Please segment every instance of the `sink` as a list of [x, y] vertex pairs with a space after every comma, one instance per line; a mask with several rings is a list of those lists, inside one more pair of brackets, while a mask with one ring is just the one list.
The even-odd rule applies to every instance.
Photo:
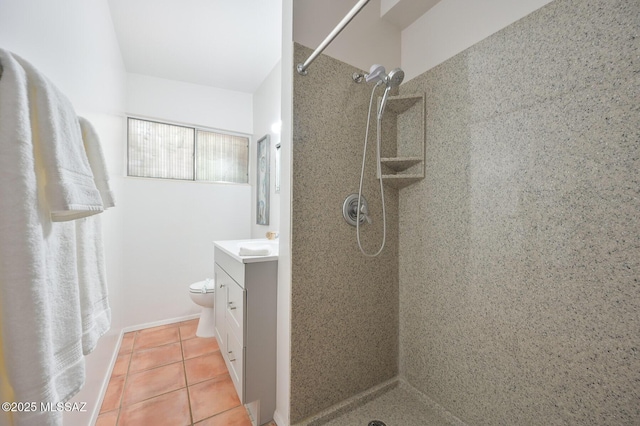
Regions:
[[[279, 240], [269, 240], [265, 238], [263, 239], [229, 240], [223, 241], [214, 241], [215, 246], [221, 249], [242, 263], [251, 263], [256, 262], [277, 260], [279, 253]], [[255, 250], [268, 247], [270, 253], [267, 255], [255, 256], [242, 256], [239, 254], [241, 246], [242, 247]]]

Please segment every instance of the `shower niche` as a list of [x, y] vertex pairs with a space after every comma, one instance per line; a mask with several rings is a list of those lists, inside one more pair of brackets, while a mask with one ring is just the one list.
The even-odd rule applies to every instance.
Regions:
[[381, 167], [383, 183], [395, 188], [402, 188], [424, 179], [425, 143], [425, 103], [423, 94], [389, 96], [382, 121], [382, 140]]

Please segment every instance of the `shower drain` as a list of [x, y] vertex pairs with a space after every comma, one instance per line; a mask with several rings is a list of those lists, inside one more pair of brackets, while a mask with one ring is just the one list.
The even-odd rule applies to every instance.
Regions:
[[383, 422], [379, 420], [374, 420], [370, 422], [369, 422], [368, 426], [385, 426], [387, 425]]

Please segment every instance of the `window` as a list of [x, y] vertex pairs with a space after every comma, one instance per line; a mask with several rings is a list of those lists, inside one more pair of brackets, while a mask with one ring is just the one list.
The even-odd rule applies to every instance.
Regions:
[[237, 183], [248, 183], [248, 165], [249, 137], [228, 134], [185, 126], [176, 125], [132, 118], [128, 118], [128, 176], [134, 176], [171, 179]]

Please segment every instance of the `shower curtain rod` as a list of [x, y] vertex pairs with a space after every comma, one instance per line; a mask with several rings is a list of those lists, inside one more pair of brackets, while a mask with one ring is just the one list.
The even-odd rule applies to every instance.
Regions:
[[307, 69], [309, 66], [316, 58], [333, 40], [351, 21], [364, 7], [370, 0], [360, 0], [331, 32], [309, 57], [304, 63], [298, 64], [296, 68], [298, 73], [301, 75], [307, 75]]

